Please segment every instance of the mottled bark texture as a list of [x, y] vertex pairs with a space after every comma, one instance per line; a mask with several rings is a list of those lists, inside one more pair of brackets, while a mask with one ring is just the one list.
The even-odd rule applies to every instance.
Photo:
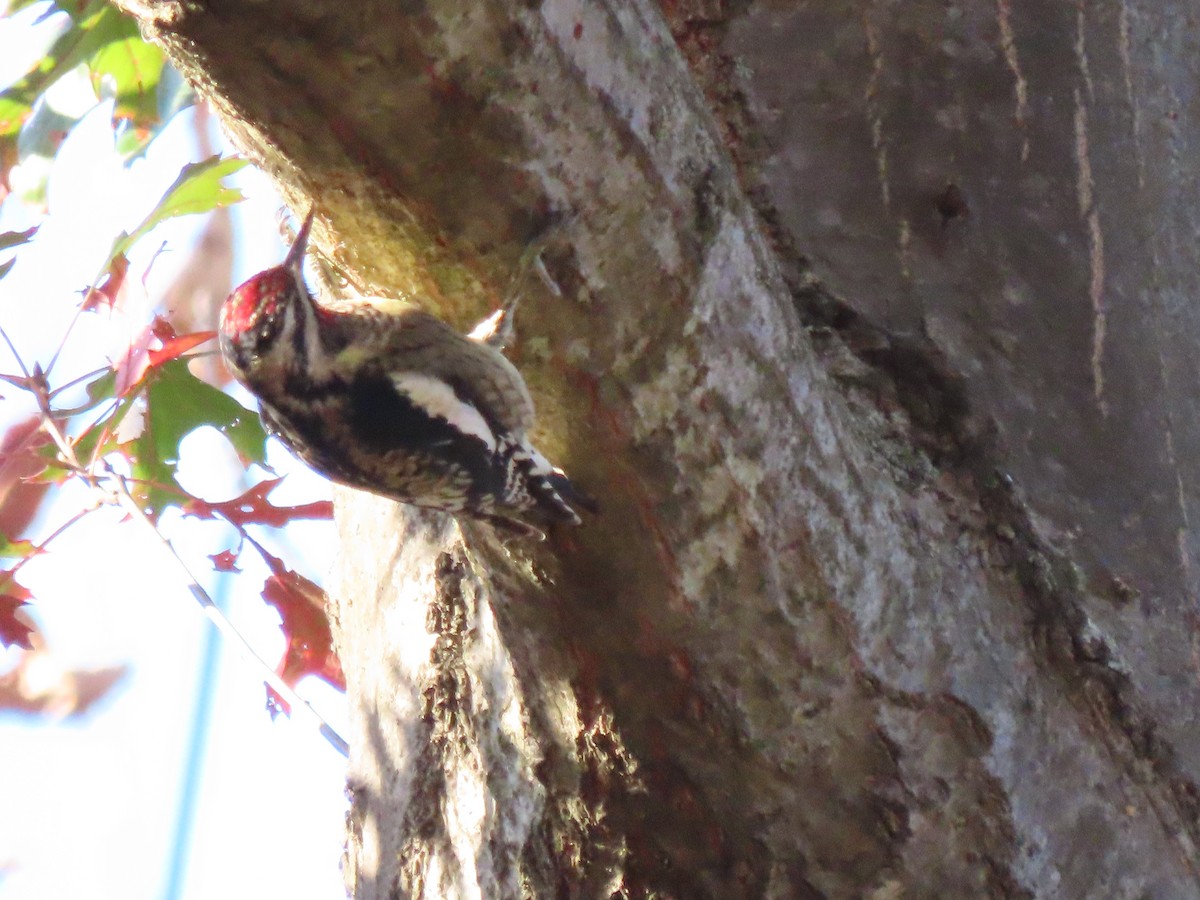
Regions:
[[415, 2], [123, 0], [214, 104], [242, 147], [300, 204], [319, 209], [318, 244], [369, 290], [408, 291], [459, 325], [495, 307], [528, 243], [539, 239], [559, 296], [529, 277], [514, 352], [539, 402], [541, 444], [604, 504], [585, 526], [534, 546], [354, 493], [339, 498], [340, 559], [334, 612], [354, 716], [347, 878], [356, 897], [1197, 897], [1197, 530], [1189, 523], [1198, 483], [1197, 366], [1197, 36], [1184, 5], [1034, 0], [797, 2], [590, 0]]

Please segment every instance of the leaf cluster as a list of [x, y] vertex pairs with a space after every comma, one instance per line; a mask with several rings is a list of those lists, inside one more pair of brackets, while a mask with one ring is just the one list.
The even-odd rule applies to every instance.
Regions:
[[[34, 156], [50, 157], [78, 119], [54, 109], [46, 100], [47, 91], [65, 76], [81, 68], [86, 74], [99, 102], [113, 100], [113, 119], [122, 151], [130, 157], [142, 153], [170, 116], [192, 103], [191, 90], [167, 63], [161, 50], [141, 38], [137, 24], [105, 0], [65, 1], [48, 5], [37, 22], [59, 26], [59, 33], [47, 52], [28, 73], [0, 93], [0, 192], [9, 190], [8, 175], [13, 165]], [[9, 16], [33, 5], [32, 0], [15, 0], [9, 3]]]
[[[116, 472], [152, 520], [170, 506], [182, 507], [195, 500], [176, 481], [180, 442], [198, 427], [213, 426], [230, 440], [244, 464], [266, 465], [266, 435], [256, 415], [220, 389], [198, 378], [188, 367], [187, 355], [213, 338], [213, 332], [177, 335], [170, 324], [157, 315], [118, 360], [80, 380], [56, 386], [52, 382], [53, 363], [44, 371], [38, 366], [0, 375], [0, 381], [32, 395], [38, 401], [42, 426], [3, 451], [0, 462], [5, 469], [21, 473], [20, 481], [60, 485], [75, 477], [97, 484]], [[215, 158], [185, 168], [134, 232], [119, 235], [104, 268], [111, 280], [124, 270], [118, 264], [132, 244], [159, 223], [175, 216], [209, 211], [241, 197], [220, 183], [221, 176], [241, 167], [241, 161]], [[0, 641], [28, 644], [27, 628], [13, 624], [15, 610], [29, 600], [28, 591], [16, 582], [16, 572], [45, 548], [0, 535], [0, 557], [16, 561], [0, 571]], [[32, 232], [0, 234], [0, 246], [17, 247], [33, 239]], [[95, 309], [95, 288], [85, 291], [80, 310]], [[71, 405], [62, 400], [82, 386], [84, 399]]]
[[[24, 392], [35, 399], [39, 414], [0, 436], [0, 646], [34, 647], [38, 631], [22, 610], [34, 599], [19, 577], [23, 566], [44, 552], [56, 538], [107, 502], [152, 525], [170, 507], [196, 518], [224, 520], [239, 533], [237, 546], [210, 558], [215, 571], [238, 572], [239, 555], [246, 546], [254, 547], [270, 570], [262, 588], [264, 599], [278, 609], [289, 646], [276, 671], [288, 688], [304, 675], [315, 674], [341, 687], [341, 673], [324, 616], [322, 590], [262, 548], [246, 530], [248, 526], [284, 527], [296, 519], [329, 519], [333, 512], [328, 502], [276, 507], [268, 498], [280, 479], [268, 477], [232, 500], [214, 503], [190, 495], [177, 479], [181, 442], [197, 428], [213, 427], [229, 441], [243, 465], [266, 467], [266, 435], [256, 413], [192, 370], [191, 359], [212, 353], [213, 331], [180, 333], [164, 318], [155, 314], [116, 359], [80, 378], [62, 382], [53, 373], [71, 329], [47, 366], [25, 364], [15, 346], [8, 344], [19, 370], [0, 374], [0, 390]], [[8, 197], [11, 167], [35, 155], [53, 156], [66, 133], [78, 122], [49, 108], [45, 92], [71, 72], [85, 70], [98, 102], [113, 102], [113, 128], [127, 162], [146, 148], [173, 114], [190, 102], [190, 95], [156, 48], [141, 39], [135, 23], [104, 0], [61, 0], [41, 14], [39, 22], [56, 21], [60, 30], [44, 57], [16, 82], [0, 92], [0, 201]], [[112, 311], [129, 274], [131, 250], [160, 224], [175, 217], [207, 213], [241, 201], [242, 194], [222, 181], [246, 165], [244, 159], [215, 157], [185, 165], [137, 227], [117, 235], [91, 283], [82, 290], [77, 316]], [[92, 487], [97, 505], [80, 511], [38, 544], [21, 537], [48, 492], [75, 479]], [[38, 241], [38, 225], [21, 231], [0, 232], [0, 280], [19, 264], [22, 250]], [[30, 0], [16, 0], [8, 5], [9, 15], [34, 5]], [[286, 710], [290, 702], [273, 690], [272, 702]], [[193, 582], [193, 595], [204, 590]]]

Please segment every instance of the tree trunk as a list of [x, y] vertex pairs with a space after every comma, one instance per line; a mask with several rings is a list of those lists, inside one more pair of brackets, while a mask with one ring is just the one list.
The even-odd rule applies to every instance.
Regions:
[[1196, 246], [1194, 73], [1197, 35], [1172, 30], [1186, 7], [928, 0], [813, 3], [591, 0], [376, 3], [121, 0], [215, 105], [236, 140], [300, 207], [318, 205], [318, 245], [372, 292], [408, 292], [460, 326], [496, 307], [530, 242], [536, 241], [555, 289], [526, 278], [514, 355], [539, 403], [541, 447], [602, 503], [602, 513], [538, 546], [350, 491], [339, 495], [335, 623], [353, 714], [347, 878], [354, 897], [705, 897], [1198, 896], [1197, 533], [1188, 516], [1198, 484]]

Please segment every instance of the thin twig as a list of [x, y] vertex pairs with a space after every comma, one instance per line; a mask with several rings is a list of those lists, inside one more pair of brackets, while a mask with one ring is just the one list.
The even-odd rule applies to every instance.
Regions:
[[[76, 308], [74, 313], [64, 332], [61, 340], [45, 370], [47, 376], [52, 371], [66, 345], [71, 333], [81, 317], [84, 311], [84, 303], [80, 303]], [[93, 283], [87, 290], [84, 295], [85, 299], [94, 291], [97, 289], [97, 284]]]
[[49, 544], [61, 536], [71, 527], [94, 511], [95, 507], [82, 509], [71, 517], [35, 546], [32, 551], [23, 556], [9, 569], [3, 573], [6, 579], [13, 577], [24, 565], [44, 552]]
[[[98, 418], [84, 434], [89, 433], [92, 428], [101, 427], [101, 432], [97, 439], [88, 462], [88, 471], [93, 472], [100, 459], [104, 454], [104, 449], [112, 436], [111, 419], [118, 411], [121, 405], [121, 399], [114, 399], [112, 406], [107, 410], [105, 415]], [[126, 402], [131, 404], [136, 402], [137, 394], [128, 398]]]
[[110, 468], [111, 480], [117, 485], [116, 494], [117, 500], [130, 516], [143, 524], [175, 561], [188, 582], [189, 589], [209, 620], [227, 640], [232, 641], [247, 658], [261, 666], [267, 674], [264, 680], [287, 702], [312, 720], [322, 735], [341, 754], [348, 757], [348, 744], [316, 711], [308, 702], [301, 697], [270, 666], [257, 652], [218, 607], [190, 570], [171, 542], [163, 535], [145, 512], [139, 507], [121, 476]]
[[177, 564], [185, 576], [191, 593], [200, 605], [206, 616], [219, 632], [265, 673], [264, 681], [295, 709], [312, 720], [323, 737], [341, 754], [348, 757], [348, 744], [316, 711], [310, 704], [296, 693], [255, 650], [218, 607], [192, 573], [180, 554], [135, 500], [124, 478], [106, 463], [107, 476], [103, 479], [81, 465], [71, 443], [54, 417], [46, 373], [39, 368], [31, 374], [6, 333], [0, 327], [0, 336], [7, 343], [28, 383], [41, 414], [41, 426], [54, 442], [67, 465], [106, 502], [121, 507], [130, 517], [144, 525]]
[[3, 327], [0, 327], [0, 336], [7, 345], [23, 375], [27, 380], [31, 379], [31, 375], [12, 341]]
[[53, 389], [48, 391], [48, 397], [52, 398], [76, 385], [112, 370], [112, 366], [108, 365], [84, 374]]

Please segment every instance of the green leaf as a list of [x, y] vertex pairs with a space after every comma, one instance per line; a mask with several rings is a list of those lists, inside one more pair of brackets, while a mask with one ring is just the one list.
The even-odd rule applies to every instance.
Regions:
[[37, 552], [38, 548], [31, 541], [22, 539], [16, 540], [8, 538], [4, 533], [0, 531], [0, 558], [17, 559], [25, 558]]
[[34, 451], [34, 455], [38, 457], [45, 464], [45, 468], [37, 474], [25, 477], [26, 482], [36, 484], [63, 484], [74, 474], [59, 456], [57, 447], [51, 442]]
[[[40, 103], [34, 107], [32, 115], [24, 124], [16, 140], [16, 159], [24, 163], [36, 157], [42, 157], [48, 161], [54, 158], [66, 137], [79, 121], [77, 117], [63, 114], [46, 103]], [[43, 180], [48, 177], [50, 166], [41, 167]]]
[[57, 80], [85, 64], [98, 98], [114, 98], [114, 120], [130, 121], [134, 128], [121, 131], [117, 140], [127, 161], [145, 150], [166, 120], [160, 113], [160, 83], [165, 69], [164, 55], [158, 47], [143, 40], [136, 21], [104, 0], [71, 0], [60, 7], [52, 7], [41, 19], [63, 12], [70, 18], [70, 26], [55, 40], [46, 54], [27, 75], [0, 93], [0, 178], [15, 163], [20, 135], [19, 157], [23, 160], [32, 155], [53, 156], [66, 133], [76, 124], [78, 118], [63, 116], [38, 101]]
[[179, 494], [161, 487], [173, 485], [180, 443], [187, 434], [202, 426], [213, 426], [228, 438], [241, 457], [248, 462], [265, 463], [266, 434], [255, 412], [244, 407], [233, 398], [198, 378], [189, 371], [187, 360], [181, 358], [167, 362], [149, 372], [145, 392], [147, 408], [144, 432], [131, 445], [134, 477], [153, 483], [142, 491], [142, 501], [156, 515], [165, 505], [180, 505]]
[[105, 46], [90, 59], [89, 66], [91, 79], [98, 96], [106, 96], [105, 92], [111, 88], [116, 101], [113, 118], [130, 119], [136, 128], [147, 129], [158, 121], [158, 87], [164, 64], [164, 56], [159, 48], [144, 41], [135, 31], [134, 35], [122, 41], [115, 41]]
[[6, 232], [0, 233], [0, 250], [6, 250], [26, 243], [32, 240], [38, 229], [38, 225], [22, 232]]
[[[80, 415], [108, 402], [116, 401], [109, 410], [73, 441], [76, 456], [85, 464], [93, 458], [101, 458], [118, 448], [117, 432], [126, 416], [142, 399], [140, 390], [121, 398], [116, 397], [117, 373], [115, 369], [109, 369], [86, 385], [87, 401], [74, 408], [56, 410], [56, 415], [63, 417]], [[103, 436], [104, 446], [96, 447]]]
[[[38, 225], [22, 232], [6, 232], [0, 233], [0, 251], [14, 248], [29, 242], [37, 232]], [[0, 264], [0, 279], [4, 278], [15, 264], [16, 258], [14, 257]]]
[[265, 463], [266, 434], [256, 413], [242, 406], [238, 401], [192, 374], [185, 359], [181, 358], [164, 363], [155, 370], [148, 391], [148, 431], [152, 431], [156, 449], [164, 459], [174, 462], [178, 460], [178, 445], [184, 436], [199, 426], [212, 425], [227, 437], [241, 456], [250, 462]]
[[125, 16], [104, 0], [93, 0], [84, 9], [83, 13], [63, 35], [58, 38], [48, 52], [31, 72], [0, 94], [0, 138], [13, 137], [28, 117], [35, 101], [55, 82], [65, 74], [88, 60], [111, 43], [139, 36], [137, 24], [133, 19]]
[[130, 448], [132, 452], [130, 459], [131, 471], [134, 481], [130, 487], [140, 506], [155, 520], [167, 506], [180, 503], [180, 498], [169, 488], [174, 482], [175, 467], [167, 463], [156, 455], [152, 440], [147, 432], [133, 442]]
[[[46, 14], [63, 11], [71, 18], [71, 24], [54, 42], [48, 51], [29, 73], [0, 93], [0, 181], [5, 180], [8, 171], [18, 158], [25, 159], [31, 154], [53, 157], [61, 138], [76, 121], [37, 102], [52, 85], [67, 73], [91, 59], [112, 44], [141, 39], [136, 22], [123, 14], [105, 0], [90, 0], [90, 2], [70, 2]], [[23, 133], [31, 125], [37, 126], [29, 136]], [[18, 155], [18, 134], [22, 136]], [[118, 106], [121, 92], [118, 84]], [[30, 123], [31, 118], [42, 120]]]
[[[118, 448], [116, 433], [125, 418], [138, 401], [139, 395], [134, 395], [115, 405], [112, 410], [94, 424], [73, 442], [75, 453], [79, 460], [85, 464], [93, 458], [101, 458]], [[101, 437], [104, 437], [104, 446], [97, 447]]]
[[15, 144], [15, 136], [32, 113], [32, 101], [0, 93], [0, 139], [6, 139]]
[[110, 368], [86, 386], [86, 390], [89, 400], [88, 404], [84, 409], [92, 408], [105, 400], [112, 399], [115, 395], [115, 389], [117, 373], [115, 369]]
[[128, 164], [133, 160], [143, 156], [158, 133], [157, 131], [133, 127], [127, 127], [117, 130], [114, 148], [123, 161]]
[[117, 256], [126, 255], [137, 242], [159, 224], [174, 217], [208, 212], [241, 201], [243, 196], [240, 190], [224, 186], [220, 179], [245, 167], [249, 162], [243, 159], [214, 156], [201, 162], [185, 165], [176, 180], [166, 191], [156, 206], [141, 224], [130, 233], [122, 233], [116, 240], [107, 260], [92, 284], [98, 283]]
[[95, 408], [104, 402], [113, 400], [115, 396], [116, 374], [115, 369], [107, 369], [100, 375], [87, 384], [85, 388], [87, 400], [74, 407], [55, 409], [55, 415], [61, 417], [67, 417], [79, 415]]
[[176, 180], [167, 191], [156, 208], [139, 229], [143, 234], [161, 222], [173, 217], [203, 213], [241, 201], [243, 196], [240, 190], [223, 186], [221, 179], [240, 170], [248, 164], [248, 160], [215, 156], [201, 162], [185, 165]]

